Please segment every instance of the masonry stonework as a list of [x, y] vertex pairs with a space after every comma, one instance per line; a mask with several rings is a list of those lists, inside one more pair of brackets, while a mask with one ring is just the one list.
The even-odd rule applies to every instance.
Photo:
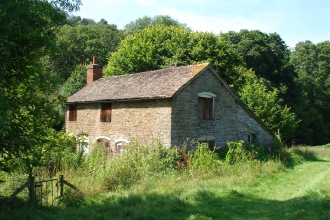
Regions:
[[101, 107], [101, 103], [82, 104], [78, 104], [77, 111], [77, 121], [66, 121], [66, 131], [75, 135], [83, 132], [88, 134], [88, 141], [91, 145], [96, 142], [99, 138], [109, 138], [112, 150], [115, 150], [115, 144], [116, 140], [128, 139], [132, 137], [147, 138], [153, 137], [156, 138], [160, 138], [165, 147], [169, 147], [171, 144], [170, 134], [171, 136], [171, 101], [166, 99], [162, 99], [158, 100], [154, 100], [113, 102], [112, 105], [111, 118], [111, 122], [100, 122]]
[[[173, 101], [172, 126], [172, 145], [178, 145], [183, 143], [187, 139], [196, 141], [202, 137], [214, 137], [217, 146], [226, 146], [227, 141], [242, 141], [247, 142], [250, 134], [255, 134], [259, 143], [267, 145], [271, 144], [273, 137], [261, 127], [241, 106], [237, 104], [233, 96], [228, 91], [223, 84], [209, 69], [203, 74], [202, 74], [194, 80], [179, 93]], [[209, 92], [216, 95], [214, 102], [214, 111], [215, 115], [214, 120], [202, 120], [198, 118], [198, 92]]]

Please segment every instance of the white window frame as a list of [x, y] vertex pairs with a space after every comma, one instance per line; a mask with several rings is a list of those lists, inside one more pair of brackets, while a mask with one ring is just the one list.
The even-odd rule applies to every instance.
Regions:
[[115, 146], [118, 153], [122, 153], [127, 151], [121, 148], [130, 142], [126, 139], [118, 139], [116, 140], [115, 141]]
[[82, 151], [83, 151], [83, 154], [87, 154], [89, 151], [89, 143], [88, 136], [84, 135], [83, 135], [79, 137], [79, 149], [77, 150]]

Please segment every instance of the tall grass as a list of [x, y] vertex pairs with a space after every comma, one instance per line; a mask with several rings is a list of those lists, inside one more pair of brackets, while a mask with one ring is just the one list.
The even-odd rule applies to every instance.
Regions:
[[197, 143], [197, 150], [188, 150], [185, 144], [179, 147], [168, 148], [164, 148], [158, 138], [152, 138], [145, 140], [137, 138], [132, 138], [129, 143], [123, 148], [123, 152], [119, 154], [108, 154], [101, 145], [96, 145], [90, 153], [85, 155], [79, 152], [68, 154], [62, 160], [61, 169], [59, 172], [76, 185], [87, 195], [94, 196], [100, 193], [128, 189], [136, 185], [147, 183], [157, 182], [172, 178], [189, 179], [207, 179], [217, 177], [230, 180], [231, 179], [241, 180], [270, 175], [284, 169], [283, 163], [276, 159], [271, 159], [270, 155], [265, 154], [262, 147], [258, 145], [244, 145], [238, 142], [228, 142], [228, 149], [210, 149], [206, 143]]
[[[52, 171], [58, 171], [57, 175], [63, 174], [66, 179], [78, 187], [83, 193], [85, 197], [93, 197], [106, 192], [113, 192], [129, 189], [133, 187], [141, 187], [141, 190], [149, 189], [151, 185], [155, 185], [164, 184], [164, 189], [167, 189], [171, 184], [176, 185], [181, 181], [189, 181], [208, 180], [216, 178], [233, 183], [239, 183], [243, 181], [247, 184], [253, 184], [254, 179], [268, 176], [284, 169], [284, 164], [279, 160], [265, 153], [262, 147], [258, 145], [245, 145], [239, 142], [229, 142], [227, 149], [210, 149], [206, 143], [197, 143], [197, 150], [188, 150], [185, 144], [179, 147], [168, 148], [164, 148], [158, 138], [152, 138], [144, 140], [137, 138], [132, 138], [121, 154], [108, 154], [101, 145], [96, 145], [90, 153], [84, 155], [82, 151], [74, 152], [70, 149], [61, 154], [61, 159], [56, 161], [56, 168], [52, 167]], [[36, 169], [36, 175], [42, 177], [49, 175], [49, 169]], [[72, 194], [72, 199], [82, 199]], [[68, 196], [66, 204], [72, 204]]]

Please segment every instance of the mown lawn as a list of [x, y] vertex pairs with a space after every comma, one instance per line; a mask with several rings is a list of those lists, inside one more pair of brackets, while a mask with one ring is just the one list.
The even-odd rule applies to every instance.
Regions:
[[23, 201], [17, 200], [10, 206], [5, 208], [1, 213], [0, 219], [82, 219], [86, 220], [93, 219], [330, 219], [330, 147], [324, 146], [293, 149], [292, 155], [301, 158], [303, 162], [285, 168], [273, 161], [265, 163], [255, 162], [246, 162], [228, 167], [228, 173], [211, 177], [199, 176], [192, 176], [175, 173], [160, 178], [151, 176], [138, 182], [129, 188], [112, 190], [94, 193], [91, 185], [91, 190], [83, 194], [72, 193], [60, 206], [50, 207], [25, 207]]

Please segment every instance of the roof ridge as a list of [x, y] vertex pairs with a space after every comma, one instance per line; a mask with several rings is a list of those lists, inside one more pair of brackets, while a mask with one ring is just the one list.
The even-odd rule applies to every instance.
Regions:
[[188, 68], [192, 66], [198, 66], [205, 65], [205, 67], [210, 64], [210, 62], [206, 62], [204, 63], [197, 64], [193, 64], [182, 66], [170, 66], [166, 68], [153, 70], [146, 71], [140, 72], [131, 73], [127, 73], [116, 75], [109, 76], [101, 78], [100, 79], [110, 78], [114, 77], [118, 77], [129, 76], [137, 74], [143, 74], [147, 73], [156, 72], [160, 71], [169, 70], [173, 68]]

